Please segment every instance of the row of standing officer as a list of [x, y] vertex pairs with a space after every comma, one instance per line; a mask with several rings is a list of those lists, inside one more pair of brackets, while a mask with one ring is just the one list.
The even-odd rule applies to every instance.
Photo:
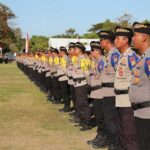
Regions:
[[[87, 142], [95, 148], [105, 147], [105, 146], [109, 145], [109, 150], [129, 150], [131, 149], [136, 150], [141, 149], [148, 150], [149, 146], [148, 140], [149, 136], [149, 101], [150, 95], [148, 91], [150, 87], [149, 80], [149, 60], [150, 62], [149, 53], [149, 29], [149, 25], [140, 23], [134, 23], [133, 27], [135, 32], [134, 36], [132, 30], [128, 28], [116, 27], [115, 34], [110, 31], [103, 30], [99, 32], [100, 39], [100, 43], [95, 41], [91, 42], [92, 57], [90, 63], [88, 58], [84, 55], [85, 47], [80, 43], [70, 43], [69, 48], [69, 55], [67, 56], [67, 51], [65, 47], [60, 47], [60, 52], [56, 49], [52, 48], [50, 53], [48, 56], [49, 65], [47, 67], [47, 63], [42, 63], [45, 69], [43, 71], [46, 75], [47, 85], [50, 85], [50, 94], [54, 95], [55, 103], [60, 102], [62, 97], [64, 101], [64, 108], [59, 110], [66, 112], [70, 110], [70, 101], [72, 98], [75, 111], [72, 121], [81, 125], [81, 130], [86, 130], [91, 129], [90, 121], [91, 117], [91, 110], [89, 106], [88, 96], [92, 99], [93, 107], [93, 113], [96, 119], [98, 128], [96, 137], [92, 140]], [[133, 38], [133, 43], [138, 50], [143, 52], [139, 58], [131, 48], [132, 36]], [[106, 50], [106, 57], [102, 55], [101, 47]], [[139, 129], [145, 125], [146, 129], [143, 132]], [[137, 37], [141, 35], [143, 36], [143, 40]], [[137, 43], [140, 41], [141, 45]], [[143, 95], [141, 91], [146, 94]], [[88, 91], [90, 86], [90, 92]], [[138, 94], [134, 93], [138, 92]]]

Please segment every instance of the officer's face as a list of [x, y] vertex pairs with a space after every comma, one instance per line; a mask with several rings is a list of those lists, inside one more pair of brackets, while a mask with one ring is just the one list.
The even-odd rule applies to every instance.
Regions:
[[61, 57], [63, 56], [63, 52], [61, 50], [59, 53], [60, 58]]
[[107, 44], [107, 40], [105, 39], [101, 39], [100, 42], [101, 47], [104, 49], [106, 48]]
[[95, 49], [94, 50], [93, 48], [92, 55], [95, 59], [100, 53], [99, 50]]
[[76, 50], [74, 48], [70, 48], [69, 50], [69, 54], [72, 55], [74, 54], [74, 50]]
[[52, 55], [53, 57], [57, 56], [57, 53], [53, 52]]
[[115, 41], [115, 47], [119, 49], [125, 44], [126, 44], [126, 41], [124, 36], [116, 36], [114, 43]]
[[52, 56], [52, 53], [50, 52], [47, 53], [49, 54], [47, 55]]
[[75, 47], [75, 49], [74, 54], [77, 55], [79, 54], [81, 50], [79, 48]]
[[133, 43], [135, 48], [138, 49], [142, 46], [142, 42], [144, 39], [143, 38], [143, 34], [141, 33], [135, 32], [133, 38], [132, 37]]

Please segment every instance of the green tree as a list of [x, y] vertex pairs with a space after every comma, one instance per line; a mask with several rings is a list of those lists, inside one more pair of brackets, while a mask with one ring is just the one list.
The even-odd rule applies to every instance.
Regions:
[[150, 20], [145, 19], [143, 22], [144, 23], [149, 23], [150, 25]]
[[17, 51], [15, 50], [19, 50], [23, 47], [24, 41], [22, 38], [21, 30], [19, 28], [15, 28], [11, 27], [11, 25], [7, 22], [9, 22], [13, 19], [16, 18], [15, 14], [12, 12], [10, 8], [5, 5], [1, 3], [0, 4], [0, 43], [3, 47], [3, 52], [8, 51], [8, 49], [11, 49]]
[[104, 22], [98, 23], [94, 25], [92, 25], [92, 27], [87, 31], [92, 32], [97, 32], [103, 29], [108, 30], [114, 30], [115, 26], [116, 28], [117, 23], [115, 22], [113, 22], [109, 19], [105, 20]]
[[90, 33], [86, 33], [81, 36], [79, 37], [81, 38], [90, 39], [93, 38], [91, 39], [99, 38], [97, 34], [94, 32]]
[[10, 8], [5, 5], [1, 3], [0, 4], [0, 34], [2, 38], [4, 38], [8, 36], [9, 35], [7, 35], [10, 30], [10, 28], [8, 24], [8, 21], [15, 18], [16, 17], [14, 13], [10, 10]]
[[76, 33], [75, 34], [76, 30], [72, 28], [70, 28], [66, 30], [65, 33], [60, 34], [56, 35], [51, 36], [54, 38], [76, 38], [80, 35]]
[[123, 27], [131, 27], [133, 22], [133, 18], [131, 14], [126, 13], [121, 16], [117, 18], [118, 22], [118, 24], [122, 26]]
[[73, 36], [75, 34], [76, 30], [72, 28], [70, 28], [65, 31], [66, 35], [68, 35]]
[[32, 38], [30, 40], [30, 49], [31, 51], [35, 51], [37, 49], [47, 49], [48, 47], [48, 37], [42, 36], [37, 36], [36, 35], [32, 36]]

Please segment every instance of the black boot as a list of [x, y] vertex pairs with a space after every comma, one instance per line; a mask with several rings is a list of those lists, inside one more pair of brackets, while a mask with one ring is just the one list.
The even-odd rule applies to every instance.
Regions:
[[70, 122], [79, 124], [80, 122], [81, 124], [81, 119], [80, 118], [76, 116], [77, 117], [72, 118], [74, 119], [69, 119]]
[[118, 145], [117, 145], [113, 143], [112, 143], [109, 145], [109, 149], [107, 150], [118, 150]]
[[109, 142], [109, 149], [107, 150], [118, 150], [118, 139], [117, 135], [112, 135], [111, 137], [110, 135]]
[[102, 138], [101, 134], [97, 134], [95, 138], [89, 141], [87, 141], [88, 146], [89, 145], [92, 145], [93, 143], [97, 143], [101, 141], [102, 139]]
[[49, 101], [53, 101], [54, 99], [54, 97], [50, 91], [49, 91], [48, 95], [47, 98], [48, 96], [47, 100]]
[[102, 138], [99, 142], [95, 143], [92, 144], [93, 148], [97, 149], [100, 148], [104, 148], [108, 146], [108, 139], [106, 135], [102, 135]]
[[69, 113], [70, 117], [75, 117], [76, 115], [76, 111]]
[[89, 121], [84, 123], [83, 122], [82, 128], [81, 126], [80, 131], [85, 131], [93, 129], [92, 128], [92, 126], [90, 122]]
[[70, 108], [69, 107], [65, 107], [61, 109], [59, 109], [59, 112], [69, 112], [70, 110]]
[[66, 107], [64, 110], [64, 112], [70, 112], [70, 107]]

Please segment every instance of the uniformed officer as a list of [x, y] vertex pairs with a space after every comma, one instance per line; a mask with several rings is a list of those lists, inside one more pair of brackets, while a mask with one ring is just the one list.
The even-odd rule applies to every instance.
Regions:
[[49, 55], [47, 50], [45, 50], [44, 52], [44, 56], [43, 60], [44, 58], [43, 63], [43, 73], [44, 83], [43, 81], [44, 89], [45, 89], [44, 92], [47, 93], [49, 91], [47, 79], [47, 74], [49, 71], [49, 66], [48, 61]]
[[48, 61], [48, 72], [46, 74], [46, 81], [48, 90], [47, 95], [48, 98], [46, 99], [49, 101], [53, 101], [54, 100], [54, 96], [53, 91], [52, 84], [51, 71], [53, 62], [52, 51], [53, 47], [52, 46], [48, 52], [48, 57], [47, 55], [48, 59], [47, 57]]
[[91, 111], [89, 105], [89, 103], [87, 99], [88, 93], [89, 73], [89, 72], [86, 59], [83, 53], [85, 50], [85, 48], [82, 43], [78, 42], [76, 43], [75, 44], [75, 54], [78, 58], [77, 64], [74, 65], [73, 74], [73, 79], [75, 83], [74, 85], [75, 89], [75, 94], [76, 108], [76, 112], [77, 110], [79, 120], [76, 122], [82, 122], [82, 128], [79, 130], [83, 131], [91, 129], [90, 121], [91, 115]]
[[150, 24], [147, 24], [135, 22], [133, 25], [134, 32], [133, 41], [134, 47], [138, 49], [141, 55], [141, 56], [135, 67], [133, 71], [133, 75], [129, 92], [130, 101], [132, 102], [132, 106], [134, 111], [135, 121], [138, 139], [140, 150], [149, 150], [150, 148]]
[[118, 48], [121, 54], [116, 70], [115, 82], [114, 85], [116, 96], [116, 104], [118, 117], [117, 122], [118, 127], [119, 145], [119, 150], [138, 150], [138, 147], [136, 135], [135, 122], [133, 114], [133, 109], [132, 111], [130, 100], [129, 102], [129, 97], [128, 93], [131, 82], [132, 72], [132, 70], [135, 66], [138, 60], [138, 58], [135, 53], [131, 49], [130, 45], [132, 40], [132, 34], [133, 36], [132, 30], [128, 28], [116, 27], [115, 32], [116, 36], [115, 40], [115, 44], [116, 48]]
[[61, 98], [62, 96], [64, 103], [64, 107], [58, 111], [63, 112], [69, 112], [70, 110], [70, 102], [69, 87], [68, 83], [67, 70], [68, 62], [67, 49], [64, 47], [62, 45], [59, 49], [60, 53], [59, 55], [60, 57], [60, 61], [59, 66], [57, 72], [59, 82], [60, 86]]
[[[115, 35], [114, 34], [112, 31], [101, 30], [99, 33], [100, 40], [100, 44], [103, 49], [105, 49], [105, 56], [106, 54], [105, 60], [104, 69], [103, 69], [101, 77], [103, 89], [103, 107], [105, 122], [106, 124], [109, 143], [109, 150], [116, 150], [117, 148], [118, 139], [117, 134], [117, 121], [116, 123], [117, 114], [115, 104], [115, 97], [114, 88], [115, 72], [118, 61], [120, 56], [120, 52], [114, 46]], [[102, 141], [99, 143], [99, 147], [100, 146], [104, 145]]]
[[91, 88], [90, 98], [92, 99], [93, 107], [93, 113], [95, 117], [97, 125], [97, 134], [95, 138], [90, 141], [86, 142], [89, 144], [92, 144], [93, 146], [93, 147], [102, 141], [104, 142], [104, 139], [106, 142], [106, 128], [104, 120], [103, 103], [103, 94], [101, 78], [102, 71], [104, 67], [104, 60], [102, 55], [101, 54], [101, 50], [100, 43], [95, 41], [93, 41], [90, 43], [92, 54], [91, 64], [90, 71], [90, 84]]
[[58, 49], [54, 48], [52, 51], [53, 58], [53, 62], [51, 70], [52, 84], [54, 95], [54, 99], [53, 103], [58, 104], [62, 103], [61, 102], [61, 98], [60, 87], [58, 79], [57, 71], [59, 66], [60, 61], [59, 57], [59, 53]]
[[[71, 42], [69, 43], [68, 58], [68, 65], [67, 69], [68, 83], [69, 87], [70, 91], [69, 89], [70, 93], [70, 100], [72, 100], [73, 105], [72, 109], [73, 108], [72, 110], [75, 110], [75, 99], [74, 88], [73, 84], [74, 86], [74, 83], [72, 75], [73, 69], [73, 65], [77, 63], [77, 57], [74, 55], [75, 43]], [[75, 111], [69, 114], [72, 116], [75, 116]]]

